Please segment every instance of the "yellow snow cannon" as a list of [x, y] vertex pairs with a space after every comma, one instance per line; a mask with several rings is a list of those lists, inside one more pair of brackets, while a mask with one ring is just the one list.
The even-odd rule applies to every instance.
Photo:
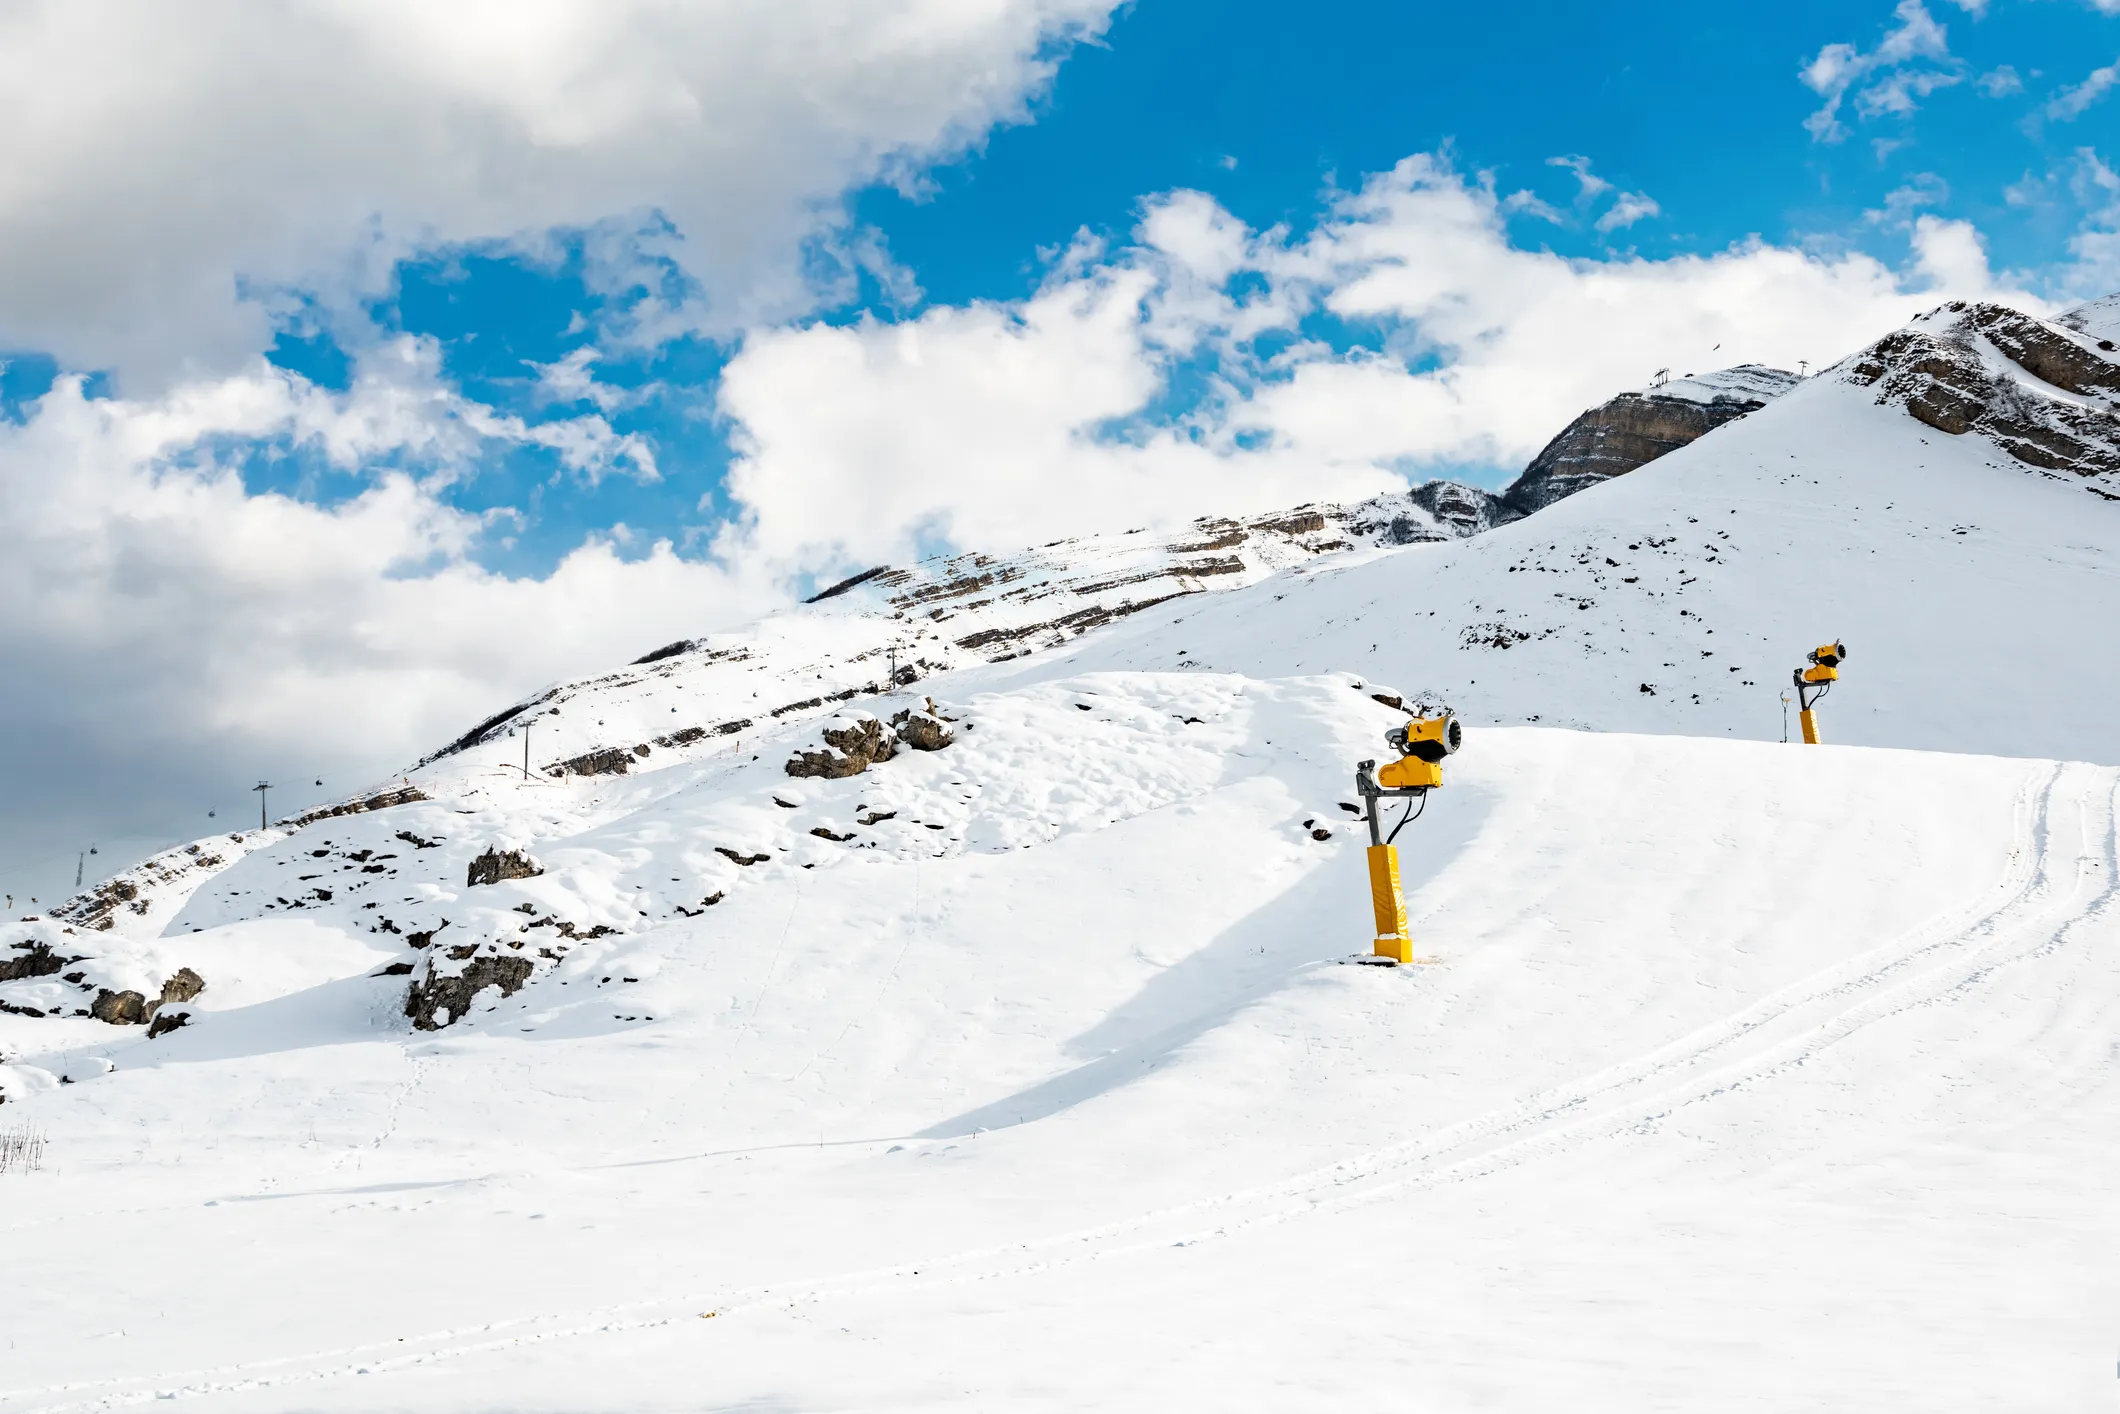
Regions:
[[[1463, 728], [1454, 716], [1446, 711], [1430, 717], [1412, 719], [1386, 733], [1386, 741], [1401, 757], [1378, 770], [1376, 761], [1361, 761], [1356, 774], [1357, 790], [1362, 799], [1371, 842], [1367, 856], [1376, 933], [1372, 957], [1394, 964], [1410, 964], [1415, 960], [1405, 910], [1395, 838], [1401, 828], [1425, 809], [1426, 791], [1442, 786], [1441, 762], [1462, 748]], [[1403, 797], [1410, 800], [1405, 813], [1387, 836], [1382, 833], [1377, 802], [1384, 797]]]
[[1836, 641], [1816, 647], [1807, 656], [1810, 667], [1796, 670], [1793, 679], [1799, 700], [1802, 735], [1805, 744], [1821, 744], [1813, 707], [1838, 679], [1838, 667], [1848, 654], [1843, 643]]

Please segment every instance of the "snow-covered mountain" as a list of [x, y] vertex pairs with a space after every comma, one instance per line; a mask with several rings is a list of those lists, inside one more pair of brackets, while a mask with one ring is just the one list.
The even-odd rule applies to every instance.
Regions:
[[1636, 469], [1764, 406], [1800, 382], [1796, 374], [1754, 365], [1743, 365], [1717, 372], [1664, 381], [1648, 389], [1627, 391], [1584, 413], [1548, 443], [1497, 501], [1513, 515], [1529, 514], [1588, 487]]
[[[12, 1269], [65, 1299], [14, 1309], [0, 1411], [192, 1396], [226, 1408], [1133, 1407], [1428, 1403], [1441, 1407], [2081, 1407], [2103, 1252], [2120, 1232], [2100, 1179], [2114, 1155], [2120, 668], [2120, 511], [2097, 449], [2111, 442], [2109, 315], [2094, 305], [2053, 324], [1973, 306], [1943, 310], [1671, 451], [1512, 522], [1444, 492], [870, 571], [787, 613], [532, 696], [338, 810], [198, 842], [0, 936], [0, 1121], [36, 1124], [54, 1157], [0, 1213]], [[1402, 847], [1424, 969], [1335, 966], [1368, 945], [1368, 905], [1351, 770], [1418, 701], [1453, 705], [1471, 733]], [[1782, 746], [1785, 683], [1807, 648], [1838, 637], [1851, 649], [1817, 750]], [[83, 1261], [83, 1237], [147, 1258]]]

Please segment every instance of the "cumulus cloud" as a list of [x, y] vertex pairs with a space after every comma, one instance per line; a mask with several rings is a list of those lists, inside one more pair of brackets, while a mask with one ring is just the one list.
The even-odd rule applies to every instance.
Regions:
[[[1369, 181], [1304, 238], [1250, 231], [1203, 195], [1181, 194], [1152, 203], [1134, 244], [1113, 252], [1085, 246], [1034, 296], [1021, 302], [932, 309], [915, 320], [786, 330], [754, 340], [727, 368], [720, 401], [740, 454], [729, 485], [749, 517], [721, 548], [783, 564], [865, 564], [906, 555], [925, 542], [1007, 546], [1079, 531], [1363, 493], [1444, 467], [1519, 464], [1575, 413], [1667, 365], [1700, 368], [1718, 343], [1716, 362], [1820, 363], [1845, 353], [1946, 297], [1996, 294], [1977, 233], [1927, 216], [1908, 229], [1916, 259], [1904, 274], [1861, 254], [1827, 258], [1754, 241], [1710, 256], [1576, 260], [1513, 246], [1505, 230], [1511, 202], [1437, 157], [1418, 156]], [[1212, 367], [1210, 397], [1178, 418], [1155, 414], [1175, 373]], [[1304, 334], [1320, 315], [1366, 331], [1377, 348], [1345, 354]], [[1258, 336], [1271, 330], [1294, 345], [1262, 354]]]
[[[479, 569], [470, 556], [486, 524], [443, 503], [437, 489], [500, 443], [556, 442], [560, 453], [592, 464], [622, 454], [593, 417], [528, 428], [437, 387], [424, 349], [406, 346], [335, 395], [263, 364], [143, 400], [86, 398], [80, 378], [63, 378], [16, 423], [0, 422], [0, 654], [11, 688], [0, 696], [0, 765], [9, 783], [0, 841], [11, 866], [53, 839], [108, 839], [114, 821], [153, 831], [205, 833], [202, 805], [256, 775], [318, 772], [346, 791], [423, 752], [528, 684], [605, 665], [693, 629], [702, 616], [761, 608], [777, 598], [718, 566], [685, 561], [662, 544], [629, 558], [593, 539], [542, 579], [514, 579]], [[353, 472], [388, 458], [404, 468], [366, 476], [358, 493], [331, 507], [246, 490], [237, 466], [217, 449], [276, 444]]]
[[134, 392], [231, 372], [266, 345], [290, 288], [329, 303], [380, 290], [407, 252], [443, 243], [537, 242], [554, 230], [603, 230], [597, 250], [617, 263], [649, 257], [674, 264], [685, 290], [668, 318], [721, 333], [812, 307], [807, 243], [844, 238], [843, 192], [874, 179], [916, 183], [923, 163], [973, 146], [994, 124], [1015, 118], [1051, 73], [1057, 45], [1098, 32], [1116, 0], [463, 0], [296, 0], [263, 6], [235, 0], [19, 0], [0, 9], [0, 124], [13, 136], [0, 152], [0, 347], [44, 349], [70, 367], [115, 369]]

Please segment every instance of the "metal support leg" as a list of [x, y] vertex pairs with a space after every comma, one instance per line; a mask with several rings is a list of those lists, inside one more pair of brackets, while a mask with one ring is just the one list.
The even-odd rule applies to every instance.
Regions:
[[[1410, 929], [1406, 918], [1398, 856], [1395, 846], [1382, 838], [1377, 801], [1387, 792], [1378, 787], [1373, 776], [1374, 761], [1361, 762], [1356, 775], [1357, 790], [1363, 801], [1371, 844], [1366, 851], [1375, 925], [1374, 955], [1401, 964], [1413, 963]], [[1390, 794], [1414, 794], [1409, 791], [1394, 791]]]

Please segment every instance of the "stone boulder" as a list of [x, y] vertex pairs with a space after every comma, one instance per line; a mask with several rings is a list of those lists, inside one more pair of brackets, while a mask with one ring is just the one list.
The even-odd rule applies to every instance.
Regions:
[[15, 945], [11, 955], [0, 957], [0, 982], [31, 978], [58, 973], [69, 960], [62, 957], [43, 941], [34, 941]]
[[861, 773], [874, 763], [890, 759], [896, 750], [897, 736], [882, 720], [869, 713], [852, 713], [835, 717], [826, 723], [822, 733], [825, 744], [823, 750], [802, 750], [787, 761], [785, 769], [789, 776], [840, 779]]
[[544, 873], [542, 867], [521, 851], [513, 850], [503, 851], [489, 847], [485, 852], [472, 861], [467, 868], [467, 887], [495, 884], [507, 880], [535, 877]]
[[535, 965], [527, 958], [502, 955], [487, 955], [470, 958], [461, 971], [452, 975], [438, 974], [431, 959], [422, 977], [410, 986], [403, 1010], [416, 1029], [432, 1031], [447, 1026], [465, 1015], [475, 997], [488, 986], [498, 987], [503, 997], [516, 993], [530, 977]]
[[149, 1008], [150, 1014], [161, 1007], [177, 1003], [188, 1002], [205, 990], [206, 984], [203, 978], [189, 967], [183, 967], [164, 983], [158, 1000]]
[[147, 1002], [142, 993], [130, 990], [116, 992], [101, 988], [90, 1007], [90, 1013], [96, 1020], [115, 1025], [143, 1025], [148, 1019]]
[[932, 698], [927, 698], [925, 709], [903, 709], [892, 717], [891, 726], [901, 743], [915, 750], [934, 751], [944, 749], [954, 742], [954, 732], [948, 720], [940, 715]]

